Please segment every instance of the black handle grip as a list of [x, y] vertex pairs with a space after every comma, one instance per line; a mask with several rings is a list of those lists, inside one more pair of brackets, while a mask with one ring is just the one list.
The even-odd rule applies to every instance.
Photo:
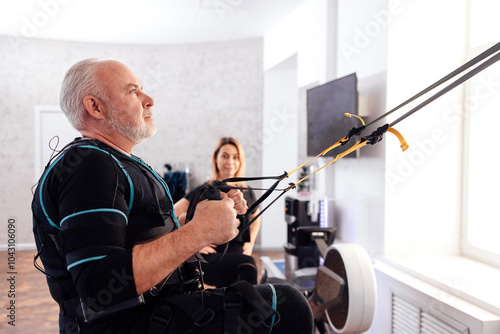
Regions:
[[[190, 203], [187, 211], [186, 218], [186, 224], [193, 218], [196, 207], [198, 203], [204, 200], [222, 200], [220, 193], [221, 191], [226, 193], [233, 188], [225, 182], [220, 181], [216, 180], [209, 184], [205, 184], [200, 188], [198, 192], [194, 197], [194, 198]], [[237, 217], [241, 222], [244, 217], [244, 215], [237, 215]]]

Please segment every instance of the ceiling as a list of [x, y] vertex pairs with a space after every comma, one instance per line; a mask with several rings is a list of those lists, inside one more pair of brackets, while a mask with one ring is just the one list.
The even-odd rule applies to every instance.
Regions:
[[257, 37], [261, 37], [306, 0], [135, 0], [24, 0], [20, 1], [0, 0], [0, 35], [20, 37], [92, 42], [146, 44], [177, 44], [232, 40]]

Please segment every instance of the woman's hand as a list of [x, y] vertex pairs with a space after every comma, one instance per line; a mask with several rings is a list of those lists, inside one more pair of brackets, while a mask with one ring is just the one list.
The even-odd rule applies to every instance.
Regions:
[[242, 215], [246, 213], [248, 209], [246, 201], [244, 198], [243, 194], [240, 190], [236, 189], [230, 189], [227, 193], [228, 197], [233, 200], [234, 204], [234, 208], [236, 211], [238, 215]]
[[216, 245], [210, 245], [205, 247], [198, 252], [201, 254], [212, 254], [216, 253]]
[[251, 256], [253, 251], [253, 246], [255, 245], [251, 242], [245, 242], [243, 246], [243, 254], [246, 255]]

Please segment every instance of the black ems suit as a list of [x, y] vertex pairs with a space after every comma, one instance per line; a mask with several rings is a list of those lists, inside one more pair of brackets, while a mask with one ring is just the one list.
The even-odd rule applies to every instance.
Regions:
[[43, 265], [51, 295], [60, 306], [60, 333], [69, 333], [262, 333], [310, 333], [312, 326], [312, 315], [306, 300], [299, 292], [287, 286], [261, 285], [256, 288], [243, 284], [237, 284], [225, 289], [201, 291], [200, 272], [194, 264], [187, 263], [172, 273], [169, 277], [146, 293], [137, 297], [132, 267], [132, 249], [135, 244], [153, 239], [179, 228], [168, 189], [163, 179], [139, 158], [126, 155], [98, 141], [79, 139], [64, 149], [44, 171], [34, 195], [32, 205], [34, 234], [39, 256]]

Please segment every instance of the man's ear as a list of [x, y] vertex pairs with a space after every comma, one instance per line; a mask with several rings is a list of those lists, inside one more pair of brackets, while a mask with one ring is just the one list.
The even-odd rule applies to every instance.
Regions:
[[89, 96], [85, 96], [83, 101], [85, 109], [86, 109], [88, 113], [92, 118], [100, 120], [105, 118], [104, 109], [104, 105], [100, 99], [94, 96], [88, 95]]

